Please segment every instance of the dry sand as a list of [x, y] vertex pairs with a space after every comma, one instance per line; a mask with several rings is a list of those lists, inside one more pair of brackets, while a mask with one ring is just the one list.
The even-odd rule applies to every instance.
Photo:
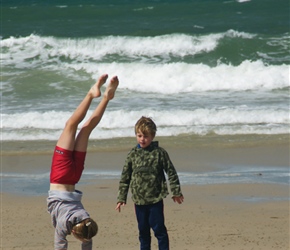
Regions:
[[[289, 249], [289, 186], [276, 184], [220, 184], [218, 185], [183, 185], [182, 189], [185, 199], [182, 205], [175, 204], [168, 196], [165, 200], [165, 217], [172, 250], [225, 250], [248, 250]], [[99, 233], [94, 239], [94, 249], [113, 250], [134, 250], [139, 249], [138, 234], [133, 204], [128, 196], [128, 203], [120, 213], [115, 210], [118, 185], [118, 180], [103, 180], [99, 181], [92, 181], [80, 187], [84, 194], [83, 203], [86, 209], [99, 225]], [[22, 196], [1, 192], [1, 249], [10, 250], [10, 249], [39, 250], [53, 249], [53, 240], [54, 230], [51, 224], [50, 217], [46, 210], [46, 196]], [[167, 149], [178, 171], [179, 170], [203, 171], [213, 169], [215, 163], [224, 164], [242, 163], [256, 165], [289, 166], [289, 144], [285, 143], [273, 145], [269, 143], [249, 146], [223, 147], [208, 146], [192, 149], [172, 145]], [[20, 165], [30, 171], [41, 162], [49, 161], [50, 155], [2, 155], [2, 172], [13, 171], [19, 171]], [[96, 152], [88, 154], [86, 165], [91, 168], [96, 163], [122, 170], [121, 169], [128, 150], [116, 150], [109, 152]], [[79, 249], [80, 242], [72, 236], [68, 236], [69, 250]], [[158, 249], [156, 238], [152, 234], [152, 250]], [[266, 199], [259, 200], [259, 196]]]
[[[182, 205], [175, 204], [169, 197], [165, 200], [165, 217], [170, 239], [171, 249], [181, 250], [204, 249], [211, 249], [246, 250], [289, 249], [289, 201], [279, 201], [249, 202], [228, 199], [229, 197], [240, 196], [251, 197], [266, 194], [271, 197], [287, 195], [288, 190], [278, 185], [230, 185], [183, 186], [185, 201]], [[30, 250], [53, 249], [53, 228], [50, 222], [50, 217], [46, 210], [45, 197], [20, 197], [6, 194], [2, 194], [2, 249], [21, 249]], [[97, 222], [99, 226], [99, 233], [94, 239], [94, 249], [115, 250], [125, 249], [129, 250], [139, 249], [137, 226], [133, 205], [130, 200], [121, 213], [115, 212], [116, 190], [117, 186], [116, 182], [105, 182], [89, 185], [83, 189], [84, 193], [83, 203], [90, 214]], [[69, 249], [80, 249], [79, 241], [69, 236]], [[157, 249], [156, 239], [152, 236], [152, 249]]]

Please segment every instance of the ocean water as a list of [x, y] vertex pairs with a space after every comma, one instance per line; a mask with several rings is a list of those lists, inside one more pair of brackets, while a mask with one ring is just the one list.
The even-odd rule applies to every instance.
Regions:
[[[57, 140], [66, 121], [92, 85], [101, 74], [118, 75], [120, 82], [115, 99], [111, 101], [101, 122], [91, 135], [91, 139], [109, 139], [134, 136], [134, 124], [142, 115], [149, 116], [157, 123], [157, 136], [252, 135], [275, 135], [288, 134], [290, 122], [289, 110], [290, 102], [289, 67], [290, 59], [289, 0], [194, 0], [190, 1], [176, 0], [144, 0], [106, 1], [72, 0], [68, 1], [2, 0], [1, 5], [0, 55], [1, 65], [1, 140], [5, 142], [16, 141]], [[280, 169], [274, 166], [266, 169], [234, 166], [230, 168], [202, 174], [191, 173], [180, 173], [181, 183], [188, 184], [229, 183], [274, 183], [289, 184], [289, 172], [287, 168]], [[47, 190], [49, 172], [32, 175], [25, 173], [1, 173], [1, 179], [9, 191], [33, 193], [37, 189], [41, 194]], [[90, 174], [85, 171], [82, 180], [86, 182], [90, 178], [119, 178], [119, 173], [99, 171]], [[96, 99], [88, 112], [89, 116], [97, 103]], [[256, 174], [263, 170], [263, 176]]]
[[[289, 180], [290, 174], [285, 167], [280, 167], [272, 166], [274, 167], [246, 166], [236, 166], [234, 167], [224, 167], [220, 168], [215, 171], [196, 173], [192, 171], [188, 172], [180, 172], [178, 173], [181, 185], [204, 185], [227, 184], [251, 184], [255, 183], [264, 184], [271, 184], [288, 185], [290, 184]], [[2, 185], [1, 191], [4, 192], [15, 193], [25, 195], [46, 195], [49, 188], [49, 172], [43, 172], [38, 170], [33, 173], [0, 173]], [[84, 170], [81, 180], [78, 184], [78, 188], [80, 189], [91, 181], [95, 182], [99, 180], [113, 180], [118, 182], [121, 174], [119, 170]], [[285, 197], [283, 196], [275, 198], [290, 200], [289, 196]]]
[[[2, 12], [1, 35], [1, 136], [2, 141], [25, 140], [57, 140], [65, 122], [91, 86], [101, 74], [118, 75], [120, 83], [115, 99], [111, 102], [101, 122], [92, 134], [91, 139], [127, 137], [134, 136], [133, 125], [143, 115], [152, 117], [158, 125], [158, 136], [215, 134], [222, 135], [249, 134], [282, 134], [289, 133], [289, 40], [289, 2], [285, 0], [240, 0], [150, 1], [62, 1], [2, 0], [1, 5]], [[97, 99], [89, 111], [89, 115], [98, 102]]]

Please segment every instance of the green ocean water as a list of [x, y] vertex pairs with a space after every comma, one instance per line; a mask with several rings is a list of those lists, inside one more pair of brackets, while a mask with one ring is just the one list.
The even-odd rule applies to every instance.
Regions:
[[43, 36], [68, 37], [89, 37], [113, 35], [128, 36], [152, 36], [176, 33], [192, 34], [204, 34], [224, 32], [230, 29], [251, 33], [269, 35], [280, 35], [289, 32], [289, 0], [254, 0], [250, 1], [224, 0], [200, 0], [184, 1], [180, 0], [158, 1], [90, 1], [86, 0], [80, 1], [72, 0], [68, 1], [2, 0], [1, 5], [1, 37], [6, 38], [12, 36], [27, 36], [33, 33]]
[[138, 1], [103, 1], [1, 0], [1, 58], [1, 117], [2, 141], [21, 141], [57, 140], [66, 120], [89, 88], [101, 74], [119, 75], [120, 83], [116, 97], [111, 103], [101, 124], [91, 135], [91, 139], [110, 139], [134, 136], [132, 129], [136, 120], [142, 115], [152, 116], [159, 127], [158, 135], [166, 136], [247, 135], [279, 135], [289, 133], [289, 108], [290, 104], [289, 85], [290, 42], [289, 35], [289, 0], [246, 0]]

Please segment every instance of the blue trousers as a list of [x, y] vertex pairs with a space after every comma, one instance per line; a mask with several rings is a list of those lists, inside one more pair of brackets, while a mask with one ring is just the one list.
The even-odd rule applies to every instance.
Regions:
[[148, 205], [135, 205], [135, 209], [139, 232], [140, 250], [151, 250], [151, 238], [150, 229], [152, 228], [154, 234], [158, 241], [159, 250], [169, 250], [169, 240], [166, 227], [164, 221], [164, 206], [163, 200], [157, 203]]

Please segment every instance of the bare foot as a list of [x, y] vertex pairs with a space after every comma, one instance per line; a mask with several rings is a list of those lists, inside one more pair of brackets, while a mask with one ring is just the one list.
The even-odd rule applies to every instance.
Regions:
[[109, 85], [108, 85], [104, 94], [104, 98], [107, 98], [107, 100], [110, 100], [114, 98], [114, 95], [119, 83], [118, 77], [116, 76], [114, 76], [110, 81]]
[[103, 74], [103, 75], [99, 77], [98, 81], [92, 86], [89, 92], [93, 98], [95, 98], [101, 96], [101, 89], [100, 91], [101, 86], [105, 83], [108, 77], [108, 75], [107, 74]]

